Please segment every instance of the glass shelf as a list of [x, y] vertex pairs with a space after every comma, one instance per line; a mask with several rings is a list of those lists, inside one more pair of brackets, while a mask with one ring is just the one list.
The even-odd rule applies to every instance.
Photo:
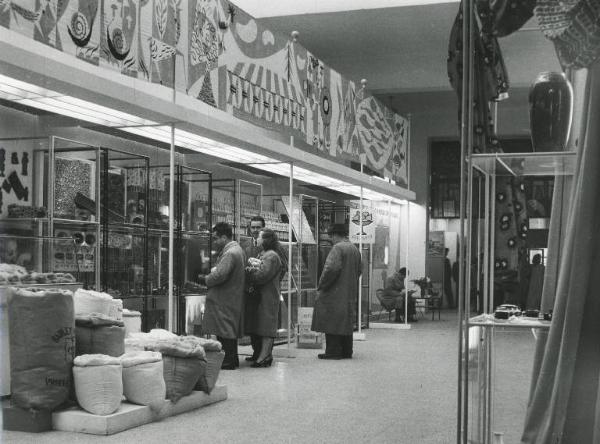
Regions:
[[473, 167], [485, 174], [500, 176], [553, 176], [570, 175], [574, 174], [577, 158], [575, 152], [538, 152], [534, 153], [517, 153], [519, 154], [508, 153], [472, 154], [472, 161]]
[[549, 329], [552, 321], [540, 320], [535, 318], [521, 317], [517, 317], [513, 319], [497, 319], [491, 314], [489, 315], [483, 314], [470, 318], [468, 324], [470, 326], [510, 328], [536, 328]]
[[81, 225], [95, 225], [93, 226], [99, 225], [99, 222], [95, 221], [94, 221], [77, 220], [73, 219], [53, 218], [53, 222], [56, 223], [62, 224]]

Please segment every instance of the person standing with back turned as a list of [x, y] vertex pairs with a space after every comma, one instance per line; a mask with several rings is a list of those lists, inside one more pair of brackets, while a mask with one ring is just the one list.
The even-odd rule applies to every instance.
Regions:
[[355, 305], [358, 299], [359, 287], [359, 277], [361, 273], [361, 256], [357, 247], [347, 239], [348, 230], [345, 224], [335, 224], [327, 231], [334, 245], [327, 257], [324, 266], [318, 285], [318, 294], [315, 304], [311, 330], [326, 333], [326, 348], [325, 353], [317, 355], [319, 359], [347, 359], [352, 358], [353, 348], [353, 329], [355, 318]]
[[213, 227], [212, 238], [212, 246], [218, 253], [216, 264], [208, 275], [199, 275], [200, 284], [206, 284], [208, 290], [203, 321], [203, 333], [208, 334], [214, 334], [221, 343], [226, 354], [221, 369], [232, 370], [239, 367], [237, 348], [237, 339], [242, 333], [242, 316], [244, 303], [245, 281], [245, 266], [246, 260], [244, 252], [238, 243], [232, 240], [232, 227], [224, 222], [219, 222]]

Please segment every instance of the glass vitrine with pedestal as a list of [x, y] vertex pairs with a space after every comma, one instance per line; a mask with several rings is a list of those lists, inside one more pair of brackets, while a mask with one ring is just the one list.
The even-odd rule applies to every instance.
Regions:
[[[466, 278], [463, 317], [462, 356], [463, 374], [459, 381], [462, 400], [459, 422], [464, 442], [488, 444], [499, 442], [519, 442], [522, 433], [531, 386], [530, 382], [539, 364], [536, 357], [537, 342], [541, 332], [551, 326], [551, 306], [540, 302], [544, 264], [529, 264], [532, 252], [545, 251], [546, 257], [559, 254], [548, 243], [548, 230], [556, 230], [561, 223], [568, 194], [564, 190], [575, 170], [576, 152], [535, 152], [511, 154], [472, 154], [469, 159], [470, 171], [468, 189], [472, 190], [467, 223]], [[536, 195], [541, 182], [547, 191], [554, 184], [553, 196]], [[542, 276], [536, 276], [533, 267], [540, 267]], [[547, 206], [540, 218], [543, 203]]]

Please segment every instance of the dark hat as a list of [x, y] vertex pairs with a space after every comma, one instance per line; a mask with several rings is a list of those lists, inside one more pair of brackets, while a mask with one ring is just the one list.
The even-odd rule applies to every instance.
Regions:
[[336, 234], [344, 236], [348, 236], [348, 228], [346, 224], [334, 224], [329, 227], [328, 231], [328, 235]]

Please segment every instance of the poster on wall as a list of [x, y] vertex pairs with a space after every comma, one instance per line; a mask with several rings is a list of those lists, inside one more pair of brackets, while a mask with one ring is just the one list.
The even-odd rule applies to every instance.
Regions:
[[13, 140], [0, 142], [0, 220], [9, 217], [9, 212], [11, 217], [36, 217], [36, 214], [30, 214], [32, 203], [32, 161], [33, 151], [31, 141], [23, 141]]
[[[95, 175], [95, 163], [84, 159], [55, 157], [55, 171], [54, 216], [60, 218], [82, 220], [93, 220], [90, 210], [82, 208], [82, 205], [76, 205], [76, 199], [83, 200], [95, 200], [95, 188], [93, 178]], [[95, 202], [91, 205], [95, 208]]]
[[444, 257], [444, 250], [445, 246], [444, 239], [444, 231], [433, 231], [429, 233], [428, 245], [428, 249], [427, 253], [429, 257]]
[[359, 204], [356, 208], [351, 207], [350, 210], [349, 225], [348, 230], [349, 236], [349, 240], [353, 243], [373, 244], [375, 241], [375, 227], [372, 209], [363, 205], [362, 210], [362, 214]]
[[300, 202], [299, 198], [296, 196], [293, 197], [292, 202], [293, 207], [290, 209], [290, 200], [289, 196], [281, 196], [281, 199], [284, 206], [289, 217], [290, 222], [297, 239], [305, 245], [316, 244], [314, 236]]

